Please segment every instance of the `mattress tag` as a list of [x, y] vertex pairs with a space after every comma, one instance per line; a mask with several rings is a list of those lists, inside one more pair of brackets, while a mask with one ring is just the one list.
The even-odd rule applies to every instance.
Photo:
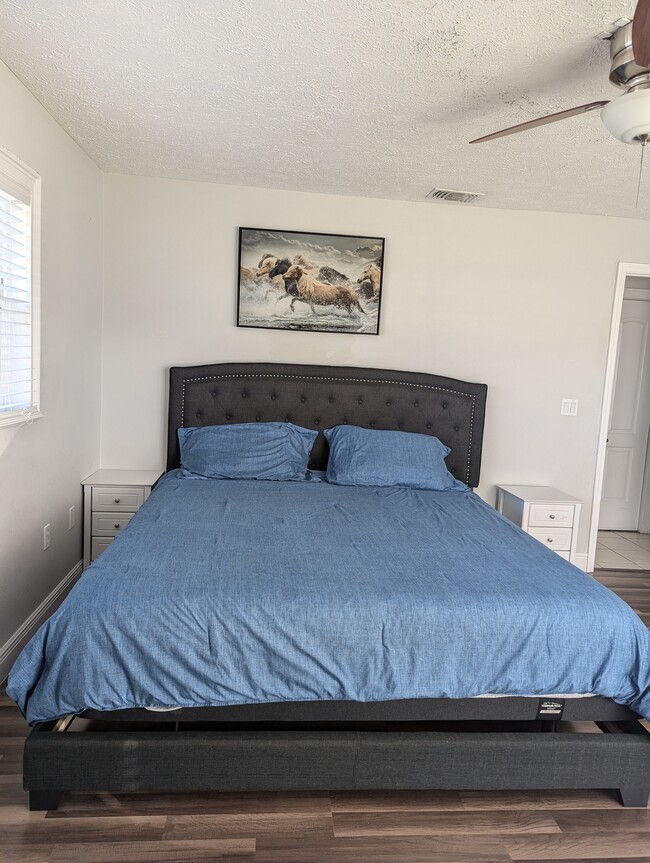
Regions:
[[537, 719], [546, 718], [561, 719], [565, 704], [564, 700], [544, 699], [540, 699], [538, 703]]

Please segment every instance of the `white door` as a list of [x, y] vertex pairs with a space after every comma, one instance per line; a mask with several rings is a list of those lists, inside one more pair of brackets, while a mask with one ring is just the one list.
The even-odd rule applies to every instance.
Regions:
[[650, 426], [650, 290], [647, 299], [624, 299], [623, 306], [615, 385], [606, 452], [605, 470], [599, 529], [625, 531], [638, 529], [640, 506], [645, 462]]

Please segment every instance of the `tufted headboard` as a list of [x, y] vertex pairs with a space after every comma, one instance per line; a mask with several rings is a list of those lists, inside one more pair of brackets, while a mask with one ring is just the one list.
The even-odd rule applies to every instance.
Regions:
[[[233, 363], [170, 368], [170, 377], [167, 470], [180, 466], [177, 428], [184, 427], [253, 422], [289, 421], [304, 427], [321, 430], [340, 423], [378, 429], [394, 429], [435, 435], [452, 450], [446, 461], [452, 474], [473, 488], [479, 481], [487, 386], [423, 373], [364, 368], [261, 363]], [[311, 452], [311, 469], [326, 469], [328, 444], [320, 433]]]

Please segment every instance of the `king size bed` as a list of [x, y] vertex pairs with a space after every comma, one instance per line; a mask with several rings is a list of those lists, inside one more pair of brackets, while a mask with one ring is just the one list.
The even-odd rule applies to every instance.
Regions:
[[[634, 612], [611, 592], [508, 522], [472, 492], [479, 479], [487, 386], [425, 374], [371, 369], [263, 364], [220, 364], [170, 369], [167, 473], [129, 525], [83, 576], [63, 604], [26, 647], [11, 673], [9, 690], [33, 727], [25, 746], [24, 780], [32, 808], [55, 808], [64, 791], [113, 792], [298, 789], [447, 789], [616, 788], [625, 805], [646, 806], [650, 784], [650, 736], [639, 720], [650, 717], [650, 635]], [[304, 481], [204, 478], [182, 467], [178, 430], [249, 424], [288, 424], [317, 432]], [[323, 431], [335, 427], [398, 431], [437, 438], [446, 448], [450, 482], [442, 490], [392, 484], [336, 484], [324, 474], [329, 454]], [[602, 733], [565, 732], [570, 721], [594, 721]]]

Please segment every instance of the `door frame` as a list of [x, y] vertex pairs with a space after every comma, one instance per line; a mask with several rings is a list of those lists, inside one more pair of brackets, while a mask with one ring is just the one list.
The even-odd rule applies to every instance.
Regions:
[[589, 536], [587, 571], [591, 573], [594, 569], [605, 465], [607, 436], [614, 392], [616, 366], [620, 335], [620, 329], [626, 280], [628, 276], [636, 276], [650, 279], [650, 264], [619, 262], [618, 267], [613, 301], [611, 322], [602, 398], [596, 460], [596, 464]]

